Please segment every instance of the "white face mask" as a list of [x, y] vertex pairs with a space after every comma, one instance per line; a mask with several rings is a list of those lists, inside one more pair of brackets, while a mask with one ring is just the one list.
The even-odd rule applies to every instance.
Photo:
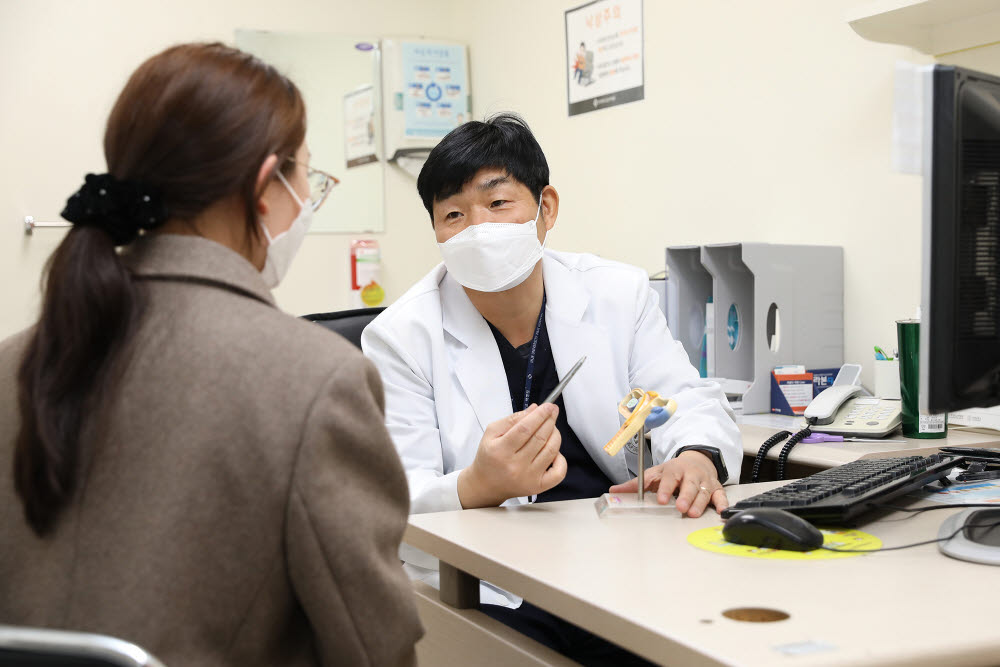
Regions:
[[543, 255], [544, 241], [540, 244], [537, 238], [537, 224], [540, 219], [541, 200], [535, 218], [523, 224], [511, 223], [482, 223], [468, 227], [445, 242], [438, 245], [448, 272], [464, 287], [483, 292], [499, 292], [514, 288], [525, 281]]
[[287, 230], [272, 238], [266, 226], [260, 223], [268, 243], [265, 265], [261, 272], [263, 279], [270, 289], [275, 288], [285, 276], [311, 225], [313, 210], [308, 198], [303, 202], [279, 170], [277, 176], [300, 206], [300, 212]]

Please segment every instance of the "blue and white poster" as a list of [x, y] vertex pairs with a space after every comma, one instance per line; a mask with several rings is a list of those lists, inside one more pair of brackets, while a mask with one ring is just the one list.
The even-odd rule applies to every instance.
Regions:
[[401, 46], [404, 80], [403, 108], [405, 117], [405, 136], [410, 137], [423, 137], [440, 138], [468, 119], [468, 89], [465, 47], [461, 45], [420, 42], [403, 42]]

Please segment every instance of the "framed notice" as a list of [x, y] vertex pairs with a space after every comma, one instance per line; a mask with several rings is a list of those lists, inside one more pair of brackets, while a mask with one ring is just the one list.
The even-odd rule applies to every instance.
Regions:
[[403, 109], [405, 117], [405, 136], [439, 138], [467, 120], [468, 104], [468, 86], [466, 68], [466, 51], [463, 45], [421, 42], [402, 42], [402, 60], [404, 79]]
[[642, 0], [595, 0], [565, 12], [568, 110], [570, 116], [644, 99], [643, 34]]
[[375, 94], [373, 85], [366, 85], [344, 95], [344, 122], [346, 167], [351, 168], [377, 161], [377, 153], [375, 137]]

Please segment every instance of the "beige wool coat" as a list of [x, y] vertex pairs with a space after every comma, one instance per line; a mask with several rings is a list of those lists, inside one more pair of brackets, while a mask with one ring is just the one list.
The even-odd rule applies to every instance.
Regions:
[[147, 308], [130, 347], [130, 360], [116, 391], [101, 397], [102, 419], [86, 422], [77, 491], [50, 536], [40, 539], [28, 528], [12, 480], [13, 445], [18, 428], [16, 373], [26, 340], [24, 332], [0, 343], [0, 624], [43, 626], [109, 634], [140, 644], [171, 667], [228, 666], [397, 665], [415, 662], [414, 644], [422, 633], [411, 588], [396, 556], [408, 514], [407, 481], [383, 422], [383, 389], [377, 372], [354, 346], [328, 330], [278, 311], [259, 273], [237, 253], [198, 236], [156, 235], [139, 239], [124, 255], [149, 296]]

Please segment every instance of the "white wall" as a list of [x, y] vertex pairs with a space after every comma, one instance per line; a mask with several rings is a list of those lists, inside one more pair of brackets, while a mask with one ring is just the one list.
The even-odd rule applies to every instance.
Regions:
[[[174, 43], [214, 39], [233, 44], [236, 28], [325, 32], [375, 36], [424, 34], [449, 38], [452, 27], [447, 2], [312, 0], [255, 1], [215, 0], [0, 0], [0, 275], [0, 339], [28, 325], [37, 315], [41, 267], [64, 233], [57, 230], [41, 230], [25, 238], [20, 221], [28, 214], [39, 220], [57, 220], [66, 198], [80, 186], [85, 172], [105, 172], [102, 144], [104, 125], [111, 106], [130, 73], [146, 58]], [[386, 179], [386, 234], [364, 235], [382, 242], [387, 293], [397, 296], [440, 259], [433, 244], [422, 243], [431, 237], [427, 218], [416, 192], [414, 178], [390, 167]], [[281, 306], [295, 314], [348, 308], [348, 247], [353, 235], [309, 235], [289, 276], [276, 293]]]
[[[865, 382], [871, 386], [873, 344], [895, 347], [895, 319], [911, 316], [919, 302], [921, 199], [921, 178], [891, 172], [892, 91], [895, 62], [930, 63], [933, 59], [906, 48], [869, 42], [856, 35], [843, 18], [860, 0], [698, 0], [645, 0], [645, 100], [568, 119], [566, 109], [564, 11], [582, 1], [470, 0], [459, 5], [455, 21], [469, 31], [462, 37], [470, 44], [475, 117], [507, 108], [521, 112], [533, 127], [550, 162], [552, 182], [562, 195], [560, 217], [550, 243], [558, 249], [594, 252], [641, 266], [652, 272], [663, 269], [665, 245], [750, 241], [841, 245], [845, 250], [845, 359], [866, 364]], [[1000, 70], [1000, 50], [981, 49], [945, 60], [991, 71]], [[514, 28], [498, 28], [505, 16], [519, 17]]]
[[[549, 158], [553, 183], [562, 195], [561, 217], [550, 242], [557, 249], [594, 252], [656, 271], [664, 268], [663, 247], [673, 244], [748, 241], [833, 244], [845, 247], [846, 357], [871, 366], [872, 344], [894, 345], [894, 319], [911, 315], [920, 297], [920, 178], [890, 171], [893, 71], [897, 60], [925, 63], [932, 59], [905, 48], [868, 42], [853, 33], [843, 16], [861, 0], [645, 0], [645, 101], [570, 118], [566, 115], [563, 11], [583, 0], [368, 0], [287, 0], [282, 3], [191, 0], [132, 2], [125, 0], [0, 0], [0, 147], [0, 313], [0, 337], [26, 325], [35, 315], [39, 270], [60, 234], [45, 231], [26, 241], [18, 224], [25, 213], [53, 220], [86, 170], [102, 170], [101, 136], [106, 115], [127, 74], [144, 58], [172, 42], [207, 38], [231, 41], [236, 27], [453, 38], [469, 45], [474, 116], [511, 109], [527, 117]], [[381, 236], [389, 298], [395, 298], [440, 259], [412, 178], [391, 167], [387, 175], [386, 233]], [[351, 236], [310, 236], [286, 283], [278, 291], [279, 302], [294, 314], [347, 307], [347, 249]], [[987, 47], [943, 59], [987, 71], [1000, 71], [1000, 47]]]

